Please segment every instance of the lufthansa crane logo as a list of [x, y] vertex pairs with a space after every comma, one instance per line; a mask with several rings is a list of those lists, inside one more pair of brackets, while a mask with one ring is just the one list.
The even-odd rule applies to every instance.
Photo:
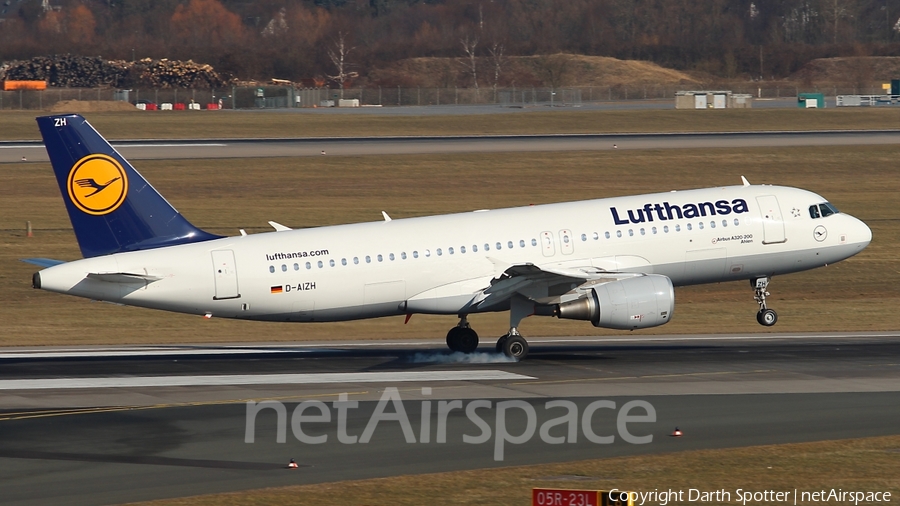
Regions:
[[99, 216], [113, 212], [124, 202], [128, 191], [128, 181], [125, 171], [120, 163], [110, 156], [101, 154], [92, 154], [82, 158], [74, 165], [69, 174], [67, 184], [68, 196], [77, 208], [88, 214]]

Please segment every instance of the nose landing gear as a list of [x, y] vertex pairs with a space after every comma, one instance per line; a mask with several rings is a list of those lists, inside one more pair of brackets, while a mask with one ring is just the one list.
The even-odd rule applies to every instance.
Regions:
[[755, 291], [754, 299], [758, 304], [760, 308], [757, 314], [757, 320], [759, 324], [769, 327], [775, 325], [778, 319], [777, 314], [774, 310], [767, 308], [766, 301], [766, 297], [771, 294], [767, 291], [767, 287], [770, 281], [770, 277], [755, 278], [750, 280], [751, 285]]

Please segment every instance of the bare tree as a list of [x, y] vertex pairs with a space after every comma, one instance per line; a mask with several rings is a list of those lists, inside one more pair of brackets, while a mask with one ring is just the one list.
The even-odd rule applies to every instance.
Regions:
[[340, 84], [340, 98], [343, 99], [344, 95], [344, 86], [347, 81], [358, 76], [357, 72], [348, 70], [353, 66], [347, 61], [347, 57], [354, 47], [349, 47], [346, 41], [344, 32], [338, 31], [338, 38], [334, 43], [334, 47], [328, 50], [328, 55], [335, 66], [337, 70], [337, 74], [327, 76]]
[[498, 42], [494, 42], [490, 48], [488, 49], [491, 56], [491, 62], [493, 66], [494, 74], [493, 84], [494, 98], [496, 102], [497, 89], [504, 59], [504, 46]]
[[467, 33], [464, 38], [460, 41], [464, 48], [466, 55], [466, 59], [463, 63], [467, 70], [472, 75], [475, 89], [478, 90], [477, 71], [477, 66], [476, 49], [478, 42], [477, 37], [471, 38]]

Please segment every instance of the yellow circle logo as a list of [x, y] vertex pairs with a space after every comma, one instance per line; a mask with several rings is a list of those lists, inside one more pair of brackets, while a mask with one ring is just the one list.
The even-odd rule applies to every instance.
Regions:
[[126, 198], [128, 189], [128, 181], [125, 171], [119, 162], [110, 156], [101, 154], [91, 154], [78, 161], [70, 171], [67, 184], [69, 199], [83, 212], [93, 215], [104, 215], [112, 212], [118, 208]]

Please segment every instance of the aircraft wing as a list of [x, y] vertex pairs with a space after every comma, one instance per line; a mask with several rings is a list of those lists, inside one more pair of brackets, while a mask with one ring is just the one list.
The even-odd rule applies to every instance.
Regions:
[[66, 263], [65, 261], [51, 259], [45, 258], [29, 258], [25, 259], [21, 259], [23, 262], [39, 266], [40, 267], [47, 268]]
[[596, 285], [631, 277], [642, 276], [638, 273], [609, 272], [592, 266], [560, 268], [548, 267], [540, 267], [529, 263], [510, 266], [492, 280], [490, 286], [483, 290], [473, 302], [474, 306], [484, 308], [506, 301], [514, 295], [519, 295], [540, 304], [554, 304], [579, 297]]

